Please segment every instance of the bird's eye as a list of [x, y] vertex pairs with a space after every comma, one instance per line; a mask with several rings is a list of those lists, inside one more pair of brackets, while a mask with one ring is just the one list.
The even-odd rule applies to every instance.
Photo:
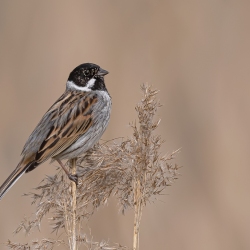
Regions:
[[87, 76], [91, 75], [90, 74], [90, 72], [91, 71], [88, 70], [84, 71], [84, 75]]

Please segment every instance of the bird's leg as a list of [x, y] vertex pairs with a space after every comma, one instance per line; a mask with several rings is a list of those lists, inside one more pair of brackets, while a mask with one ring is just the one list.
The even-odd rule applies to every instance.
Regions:
[[78, 178], [77, 174], [74, 174], [74, 175], [69, 172], [62, 162], [58, 159], [56, 159], [56, 160], [65, 172], [68, 177], [70, 180], [75, 182], [76, 184], [77, 186], [78, 184]]

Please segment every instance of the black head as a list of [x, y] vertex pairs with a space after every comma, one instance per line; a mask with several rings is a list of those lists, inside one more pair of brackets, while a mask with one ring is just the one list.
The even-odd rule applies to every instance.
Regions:
[[68, 78], [68, 82], [73, 82], [71, 83], [79, 87], [84, 87], [88, 88], [92, 90], [106, 90], [106, 88], [104, 82], [104, 75], [108, 74], [109, 72], [101, 68], [97, 65], [92, 63], [84, 63], [75, 68], [70, 74]]

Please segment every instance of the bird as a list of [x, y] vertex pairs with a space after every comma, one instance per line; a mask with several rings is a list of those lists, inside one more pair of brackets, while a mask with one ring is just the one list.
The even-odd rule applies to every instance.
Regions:
[[53, 161], [57, 161], [67, 174], [70, 180], [77, 184], [78, 179], [77, 175], [70, 174], [62, 162], [62, 160], [68, 160], [73, 159], [83, 154], [97, 143], [109, 124], [112, 102], [111, 97], [105, 85], [104, 78], [109, 72], [103, 69], [95, 63], [83, 63], [75, 68], [69, 75], [66, 85], [66, 90], [56, 102], [46, 112], [29, 137], [23, 148], [21, 155], [22, 157], [18, 165], [10, 175], [0, 187], [0, 200], [22, 175], [31, 171], [41, 164], [49, 159]]

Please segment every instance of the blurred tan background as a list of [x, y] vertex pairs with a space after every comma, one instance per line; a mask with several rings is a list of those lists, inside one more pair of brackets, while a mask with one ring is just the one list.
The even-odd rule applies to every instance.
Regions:
[[[142, 219], [140, 245], [142, 250], [158, 249], [163, 250], [221, 250], [250, 249], [250, 171], [249, 156], [250, 138], [249, 134], [250, 120], [249, 112], [250, 100], [250, 1], [196, 0], [178, 0], [154, 1], [150, 0], [126, 1], [116, 0], [72, 1], [13, 1], [1, 0], [0, 5], [0, 148], [0, 182], [2, 183], [18, 162], [20, 153], [26, 140], [44, 113], [63, 92], [68, 75], [74, 67], [84, 62], [95, 62], [111, 73], [106, 77], [106, 83], [113, 100], [112, 116], [110, 124], [103, 138], [108, 139], [130, 135], [129, 122], [136, 119], [134, 107], [141, 97], [139, 85], [148, 82], [161, 91], [159, 97], [163, 105], [158, 116], [163, 119], [158, 131], [166, 141], [162, 149], [163, 153], [183, 147], [175, 162], [183, 166], [180, 178], [177, 183], [165, 191], [167, 195], [159, 197], [160, 201], [150, 205], [145, 209]], [[22, 234], [13, 237], [12, 232], [24, 216], [29, 216], [33, 211], [29, 199], [21, 196], [39, 183], [45, 174], [55, 174], [55, 164], [45, 163], [33, 172], [22, 177], [0, 203], [0, 243], [4, 242], [8, 239], [23, 243], [33, 238], [52, 237], [50, 229], [43, 230], [43, 234], [26, 237]], [[129, 246], [132, 244], [133, 212], [129, 210], [124, 217], [119, 212], [114, 200], [106, 207], [100, 208], [90, 223], [95, 240], [107, 240]]]

